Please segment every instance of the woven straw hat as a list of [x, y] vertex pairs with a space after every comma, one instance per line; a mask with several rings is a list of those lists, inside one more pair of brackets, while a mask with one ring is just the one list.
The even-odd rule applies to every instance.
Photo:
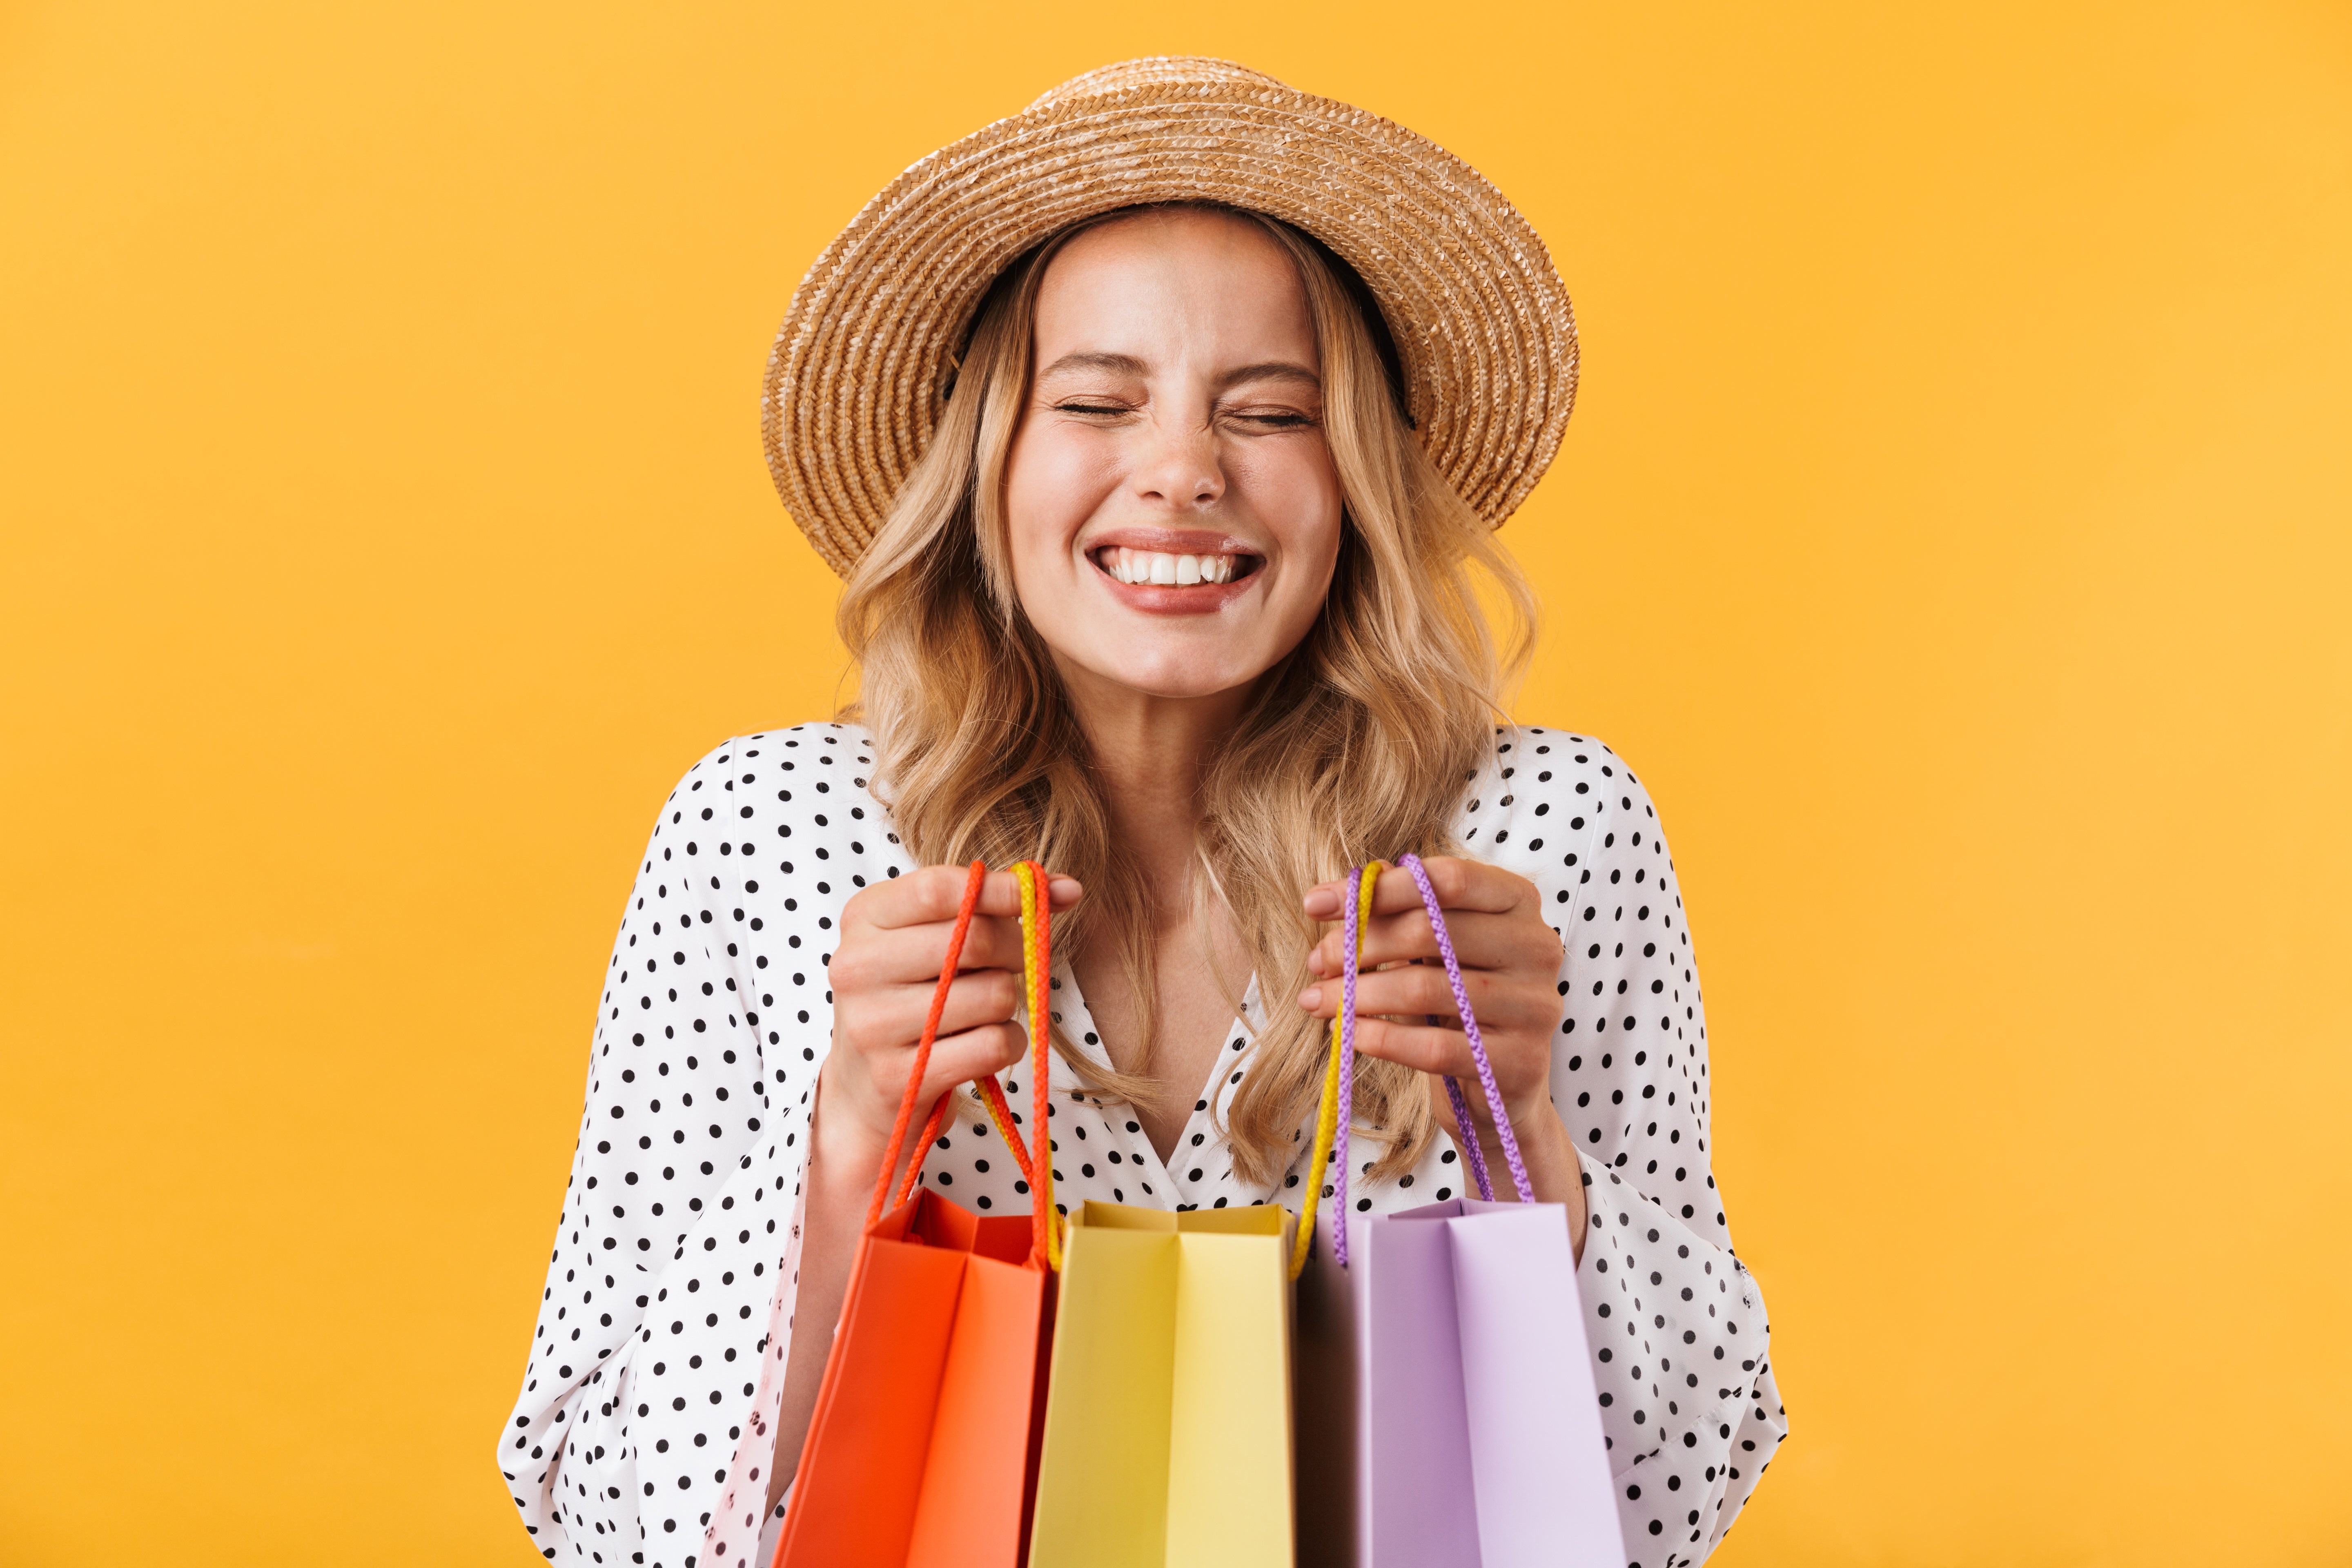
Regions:
[[1390, 121], [1214, 58], [1157, 58], [1101, 67], [1053, 89], [1026, 108], [919, 161], [874, 197], [819, 257], [795, 291], [769, 363], [762, 405], [762, 437], [772, 477], [786, 507], [826, 562], [845, 576], [886, 519], [894, 496], [931, 437], [970, 323], [992, 282], [1017, 258], [1066, 226], [1133, 205], [1205, 201], [1258, 211], [1313, 235], [1361, 275], [1398, 349], [1407, 409], [1434, 465], [1491, 524], [1500, 524], [1526, 497], [1558, 450], [1575, 393], [1579, 350], [1569, 298], [1538, 236], [1492, 185], [1457, 157]]

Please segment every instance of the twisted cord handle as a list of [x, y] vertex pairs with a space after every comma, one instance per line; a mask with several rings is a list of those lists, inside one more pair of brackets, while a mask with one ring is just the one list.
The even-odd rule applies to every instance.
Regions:
[[[1032, 1101], [1034, 1145], [1026, 1161], [1026, 1177], [1032, 1189], [1033, 1260], [1056, 1272], [1062, 1268], [1064, 1230], [1054, 1206], [1049, 1128], [1050, 954], [1050, 891], [1046, 871], [1034, 861], [1023, 861], [1013, 868], [1021, 888], [1024, 992], [1031, 1048]], [[1009, 1142], [1019, 1144], [1010, 1130], [1009, 1112], [1002, 1125]]]
[[[1002, 1088], [992, 1073], [973, 1081], [972, 1087], [993, 1125], [1007, 1145], [1024, 1181], [1032, 1177], [1032, 1164], [1028, 1151], [1013, 1130], [1012, 1114]], [[952, 1096], [952, 1090], [940, 1096], [913, 1147], [926, 1152], [940, 1136]], [[893, 1207], [908, 1200], [920, 1175], [921, 1160], [910, 1161], [889, 1204]]]
[[[1014, 1129], [1010, 1107], [995, 1074], [982, 1075], [973, 1086], [1033, 1194], [1033, 1261], [1055, 1270], [1061, 1267], [1061, 1233], [1053, 1207], [1049, 1137], [1047, 1132], [1050, 955], [1050, 910], [1046, 872], [1034, 862], [1020, 862], [1013, 868], [1021, 888], [1024, 992], [1028, 1009], [1036, 1148], [1025, 1148]], [[887, 1201], [894, 1205], [907, 1202], [919, 1180], [924, 1156], [940, 1135], [953, 1091], [942, 1092], [934, 1104], [892, 1197], [889, 1184], [905, 1147], [906, 1136], [986, 875], [985, 862], [972, 864], [893, 1131], [888, 1155], [881, 1166], [866, 1224], [877, 1222]]]
[[1349, 1110], [1352, 1105], [1354, 1047], [1353, 1042], [1355, 985], [1364, 927], [1368, 921], [1374, 884], [1384, 865], [1376, 861], [1350, 872], [1343, 903], [1343, 1003], [1332, 1023], [1328, 1054], [1309, 1170], [1311, 1184], [1302, 1212], [1290, 1266], [1290, 1277], [1295, 1280], [1303, 1269], [1310, 1250], [1324, 1184], [1323, 1172], [1336, 1152], [1340, 1175], [1335, 1187], [1339, 1206], [1335, 1211], [1335, 1254], [1345, 1265], [1345, 1170], [1349, 1147]]
[[[1378, 861], [1350, 873], [1343, 915], [1342, 1004], [1334, 1024], [1312, 1163], [1315, 1184], [1305, 1205], [1291, 1268], [1294, 1279], [1305, 1265], [1322, 1189], [1321, 1173], [1328, 1159], [1336, 1152], [1332, 1233], [1334, 1258], [1343, 1268], [1349, 1262], [1348, 1224], [1349, 1154], [1355, 1054], [1356, 997], [1364, 927], [1369, 920], [1375, 879], [1385, 868]], [[1466, 990], [1438, 898], [1419, 856], [1407, 852], [1399, 862], [1413, 877], [1430, 921], [1479, 1081], [1495, 1120], [1517, 1195], [1525, 1204], [1536, 1199]], [[1449, 1074], [1444, 1080], [1466, 1160], [1482, 1200], [1493, 1201], [1494, 1188], [1460, 1081]]]
[[[1494, 1191], [1480, 1140], [1469, 1136], [1461, 1144], [1476, 1189], [1482, 1200], [1493, 1202]], [[1468, 1103], [1458, 1079], [1450, 1073], [1443, 1079], [1457, 1128], [1468, 1129], [1472, 1126]], [[1431, 1022], [1435, 1023], [1435, 1016], [1431, 1015]]]
[[[985, 861], [971, 862], [956, 919], [896, 1118], [888, 1150], [880, 1168], [866, 1223], [870, 1227], [879, 1220], [891, 1193], [891, 1179], [898, 1168], [920, 1090], [986, 875]], [[936, 1137], [947, 1098], [943, 1093], [931, 1113], [900, 1189], [899, 1201], [903, 1202], [919, 1170], [922, 1153]]]
[[[1431, 924], [1483, 1091], [1493, 1116], [1518, 1201], [1530, 1204], [1537, 1201], [1467, 994], [1461, 971], [1434, 889], [1419, 856], [1407, 851], [1400, 860], [1414, 879]], [[1447, 1075], [1449, 1097], [1483, 1197], [1491, 1201], [1492, 1192], [1475, 1131], [1468, 1118], [1466, 1103], [1455, 1079]]]

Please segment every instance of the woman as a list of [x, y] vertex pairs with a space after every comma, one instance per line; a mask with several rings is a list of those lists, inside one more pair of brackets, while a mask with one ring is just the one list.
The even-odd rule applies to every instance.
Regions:
[[[1648, 796], [1619, 759], [1581, 735], [1495, 725], [1502, 682], [1525, 640], [1490, 638], [1471, 576], [1516, 614], [1526, 592], [1491, 537], [1555, 450], [1574, 384], [1574, 327], [1540, 242], [1475, 172], [1387, 122], [1215, 61], [1154, 60], [1097, 70], [908, 171], [839, 237], [797, 291], [771, 373], [765, 430], [781, 491], [821, 552], [847, 576], [840, 626], [863, 674], [862, 718], [730, 740], [691, 771], [662, 811], [617, 942], [593, 1055], [585, 1121], [523, 1392], [500, 1443], [501, 1468], [543, 1553], [591, 1562], [721, 1565], [769, 1552], [968, 861], [1034, 858], [1055, 871], [1055, 1196], [1165, 1206], [1299, 1202], [1336, 967], [1339, 880], [1349, 866], [1412, 848], [1428, 858], [1538, 1198], [1568, 1207], [1591, 1341], [1627, 1542], [1644, 1568], [1702, 1559], [1728, 1526], [1784, 1431], [1756, 1286], [1732, 1255], [1708, 1168], [1705, 1025], [1674, 872]], [[1377, 888], [1361, 984], [1358, 1208], [1400, 1208], [1458, 1194], [1467, 1136], [1500, 1159], [1488, 1109], [1454, 1126], [1439, 1075], [1467, 1070], [1460, 1028], [1408, 1021], [1450, 1007], [1412, 881], [1392, 871]], [[989, 880], [922, 1093], [1023, 1067], [1013, 879]], [[968, 1208], [1022, 1213], [1027, 1190], [974, 1113], [930, 1151], [924, 1179]]]

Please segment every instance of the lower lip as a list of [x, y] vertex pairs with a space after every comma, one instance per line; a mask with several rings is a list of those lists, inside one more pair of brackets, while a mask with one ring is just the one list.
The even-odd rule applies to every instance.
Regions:
[[1184, 585], [1121, 583], [1096, 563], [1093, 570], [1118, 602], [1141, 613], [1160, 616], [1206, 615], [1217, 613], [1253, 589], [1264, 567], [1229, 582]]

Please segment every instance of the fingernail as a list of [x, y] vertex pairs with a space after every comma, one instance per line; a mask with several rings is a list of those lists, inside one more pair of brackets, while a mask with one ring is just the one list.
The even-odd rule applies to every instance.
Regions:
[[1312, 1011], [1319, 1006], [1321, 999], [1320, 986], [1310, 986], [1302, 993], [1297, 1000], [1303, 1010]]
[[1305, 911], [1311, 919], [1325, 919], [1334, 917], [1339, 912], [1341, 900], [1338, 891], [1326, 888], [1318, 888], [1308, 891], [1304, 900]]

